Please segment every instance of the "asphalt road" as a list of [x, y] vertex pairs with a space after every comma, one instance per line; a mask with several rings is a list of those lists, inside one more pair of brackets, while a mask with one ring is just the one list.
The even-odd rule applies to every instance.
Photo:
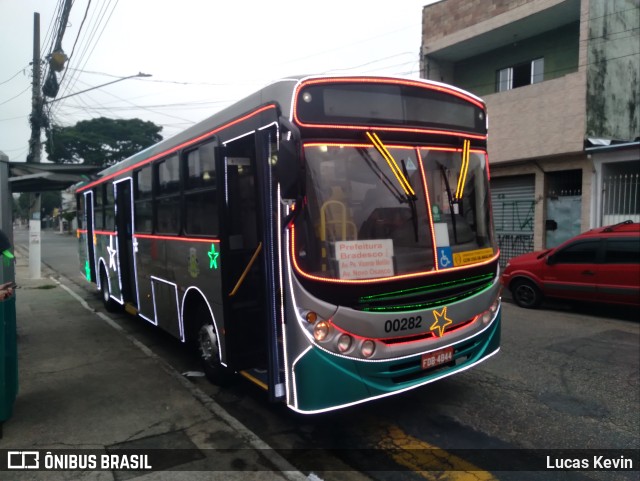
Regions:
[[[630, 479], [629, 474], [598, 471], [560, 472], [504, 472], [488, 469], [472, 455], [476, 449], [526, 449], [537, 455], [545, 455], [557, 449], [640, 449], [640, 387], [640, 326], [638, 312], [607, 306], [570, 306], [560, 303], [549, 303], [538, 310], [525, 310], [505, 301], [503, 305], [502, 349], [499, 354], [476, 368], [402, 395], [319, 416], [300, 416], [279, 405], [269, 404], [264, 393], [248, 382], [240, 380], [230, 388], [221, 389], [196, 376], [193, 382], [271, 446], [284, 451], [305, 470], [304, 453], [326, 458], [332, 467], [347, 466], [352, 472], [320, 472], [325, 480], [369, 477], [377, 480], [418, 479], [467, 479], [464, 473], [451, 472], [435, 474], [422, 464], [426, 459], [414, 454], [441, 447], [454, 460], [466, 459], [482, 471], [468, 479], [621, 479]], [[42, 261], [68, 280], [83, 297], [98, 309], [102, 306], [94, 288], [80, 274], [75, 236], [44, 231], [42, 237]], [[123, 328], [168, 361], [180, 372], [199, 370], [198, 361], [177, 342], [145, 323], [123, 313], [111, 315]], [[14, 234], [16, 242], [26, 244], [28, 232], [17, 230]], [[518, 451], [499, 451], [506, 456], [517, 455]], [[392, 471], [382, 470], [381, 463]]]

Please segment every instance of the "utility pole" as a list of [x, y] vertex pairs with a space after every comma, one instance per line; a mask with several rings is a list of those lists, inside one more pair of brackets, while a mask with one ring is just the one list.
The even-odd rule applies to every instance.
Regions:
[[[33, 54], [33, 78], [32, 101], [32, 112], [30, 117], [31, 127], [31, 137], [29, 142], [30, 152], [28, 158], [28, 162], [40, 163], [42, 146], [41, 141], [41, 131], [43, 115], [43, 102], [41, 94], [40, 33], [40, 14], [34, 11]], [[33, 279], [39, 279], [41, 274], [41, 193], [34, 193], [30, 196], [29, 229], [29, 277]]]

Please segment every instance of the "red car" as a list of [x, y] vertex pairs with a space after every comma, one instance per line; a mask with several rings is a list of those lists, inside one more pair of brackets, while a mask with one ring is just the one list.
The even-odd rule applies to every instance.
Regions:
[[575, 237], [552, 249], [525, 254], [510, 259], [501, 277], [503, 285], [510, 290], [517, 305], [526, 308], [537, 308], [545, 297], [563, 298], [564, 299], [640, 306], [640, 224], [628, 221], [619, 224], [590, 230]]

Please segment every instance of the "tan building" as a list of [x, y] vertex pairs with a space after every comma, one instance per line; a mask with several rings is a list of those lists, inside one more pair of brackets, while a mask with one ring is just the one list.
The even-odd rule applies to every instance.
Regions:
[[423, 8], [422, 77], [453, 84], [481, 96], [488, 105], [492, 196], [495, 224], [504, 263], [514, 255], [557, 245], [572, 236], [587, 229], [628, 219], [640, 220], [640, 0], [444, 0]]

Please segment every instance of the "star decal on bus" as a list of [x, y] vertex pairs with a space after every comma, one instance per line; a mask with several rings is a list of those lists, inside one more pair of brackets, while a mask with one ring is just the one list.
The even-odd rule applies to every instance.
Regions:
[[445, 305], [439, 313], [436, 309], [432, 311], [435, 319], [434, 323], [430, 326], [430, 330], [436, 332], [439, 337], [443, 336], [446, 327], [453, 323], [452, 319], [447, 318], [447, 308]]
[[208, 253], [208, 256], [210, 260], [210, 264], [209, 265], [210, 269], [217, 269], [218, 265], [217, 261], [219, 256], [219, 252], [216, 252], [215, 244], [213, 242], [211, 245], [211, 249]]
[[115, 272], [116, 268], [116, 263], [115, 256], [117, 251], [113, 247], [113, 236], [110, 236], [109, 241], [109, 246], [107, 246], [107, 250], [109, 255], [109, 268], [114, 270]]

